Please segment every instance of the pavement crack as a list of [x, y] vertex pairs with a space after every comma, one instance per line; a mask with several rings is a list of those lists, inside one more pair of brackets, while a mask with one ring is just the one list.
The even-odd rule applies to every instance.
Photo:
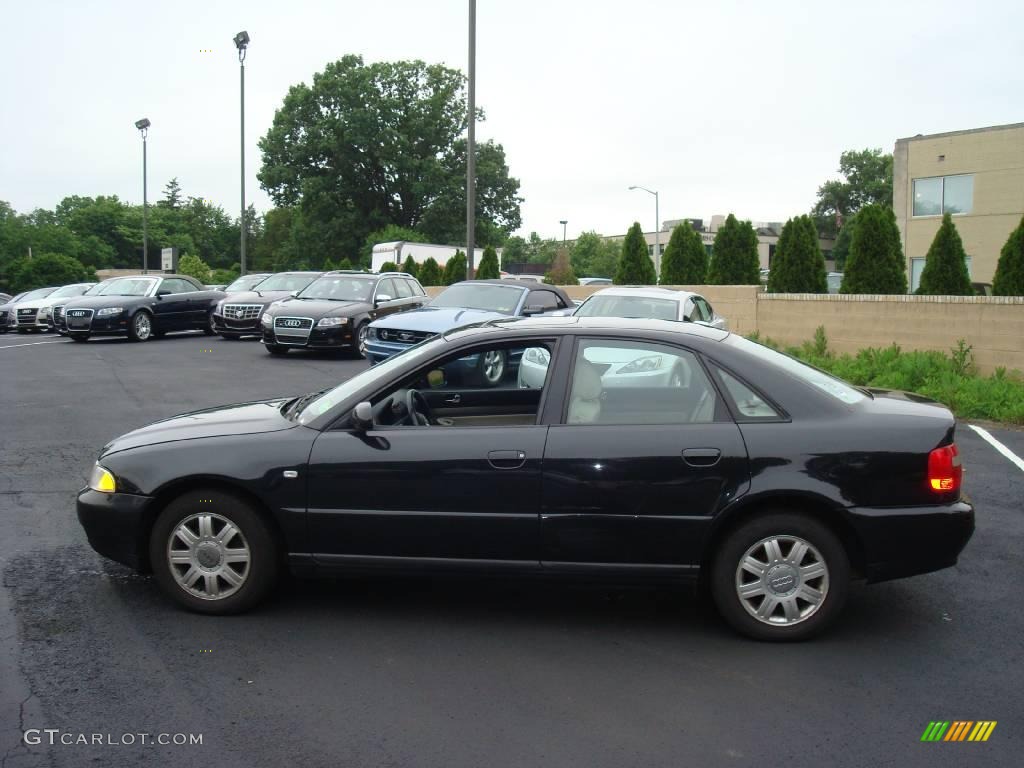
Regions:
[[26, 754], [32, 754], [24, 740], [25, 728], [25, 705], [36, 695], [31, 691], [28, 696], [19, 704], [19, 738], [17, 743], [8, 749], [0, 759], [0, 768], [5, 768], [8, 759], [12, 758], [19, 749], [24, 749]]

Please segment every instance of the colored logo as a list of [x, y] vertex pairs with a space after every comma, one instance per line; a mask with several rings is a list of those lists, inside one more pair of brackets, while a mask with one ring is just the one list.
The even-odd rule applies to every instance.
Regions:
[[920, 738], [922, 742], [953, 741], [966, 741], [979, 742], [988, 740], [997, 724], [997, 721], [931, 721]]

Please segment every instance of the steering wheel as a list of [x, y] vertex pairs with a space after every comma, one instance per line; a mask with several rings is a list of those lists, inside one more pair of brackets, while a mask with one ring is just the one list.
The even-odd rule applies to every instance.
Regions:
[[417, 389], [409, 388], [406, 393], [406, 421], [411, 426], [431, 426], [431, 412], [430, 407], [425, 397]]

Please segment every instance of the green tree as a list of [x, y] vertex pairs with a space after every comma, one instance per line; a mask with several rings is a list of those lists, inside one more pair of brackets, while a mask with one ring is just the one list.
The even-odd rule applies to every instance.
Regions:
[[1001, 251], [993, 283], [993, 294], [1001, 296], [1024, 296], [1024, 216], [1021, 223], [1009, 236]]
[[545, 275], [544, 282], [549, 284], [562, 286], [565, 285], [578, 285], [579, 281], [575, 275], [570, 263], [570, 257], [567, 249], [562, 248], [558, 250], [550, 270]]
[[353, 265], [350, 259], [346, 257], [343, 257], [338, 260], [336, 268], [338, 270], [348, 270], [350, 271], [354, 269]]
[[395, 263], [390, 261], [386, 261], [381, 264], [379, 271], [380, 273], [389, 272], [395, 272], [399, 271], [398, 265]]
[[817, 200], [812, 211], [819, 232], [828, 237], [834, 237], [842, 224], [864, 206], [870, 204], [888, 206], [892, 205], [893, 155], [885, 153], [880, 149], [865, 149], [860, 151], [852, 150], [845, 151], [840, 155], [839, 172], [845, 179], [827, 181], [819, 187]]
[[907, 290], [907, 279], [899, 233], [891, 206], [871, 204], [862, 208], [848, 226], [852, 226], [849, 254], [843, 276], [840, 292], [850, 294], [905, 294]]
[[157, 202], [157, 206], [175, 209], [180, 208], [182, 199], [182, 190], [176, 176], [165, 185], [164, 194], [164, 198]]
[[708, 271], [708, 280], [709, 284], [730, 285], [758, 285], [760, 281], [760, 263], [757, 250], [758, 242], [756, 233], [749, 221], [739, 222], [731, 212], [722, 227], [716, 233]]
[[640, 224], [636, 221], [628, 231], [622, 245], [621, 256], [614, 278], [614, 283], [621, 285], [654, 285], [658, 281], [652, 260], [649, 255], [646, 241]]
[[410, 254], [406, 258], [402, 266], [402, 271], [414, 277], [418, 274], [418, 266], [416, 262]]
[[508, 238], [503, 248], [502, 257], [503, 264], [523, 263], [528, 261], [527, 244], [524, 238], [517, 236], [513, 236]]
[[444, 284], [442, 280], [442, 271], [436, 260], [432, 257], [428, 257], [418, 268], [417, 278], [423, 286], [436, 286]]
[[[595, 231], [588, 231], [580, 234], [573, 243], [570, 253], [570, 263], [575, 275], [586, 277], [611, 277], [616, 271], [621, 251], [621, 243], [603, 237]], [[507, 244], [503, 253], [503, 261], [510, 262]]]
[[817, 229], [812, 218], [805, 215], [791, 219], [784, 225], [777, 246], [769, 277], [768, 290], [772, 292], [787, 293], [827, 293], [828, 289], [824, 259], [818, 243]]
[[832, 258], [835, 264], [835, 269], [840, 272], [844, 271], [849, 254], [849, 249], [852, 236], [854, 217], [847, 220], [839, 231], [834, 244], [832, 252]]
[[475, 279], [496, 279], [500, 277], [500, 273], [497, 254], [496, 250], [491, 246], [487, 246], [484, 250], [479, 264], [476, 270]]
[[[461, 138], [467, 127], [464, 75], [455, 70], [418, 61], [364, 63], [360, 56], [348, 55], [314, 75], [312, 85], [293, 85], [275, 115], [272, 126], [259, 143], [264, 163], [257, 177], [276, 205], [299, 206], [315, 231], [322, 251], [332, 247], [355, 253], [368, 235], [390, 224], [417, 230], [436, 242], [459, 242], [464, 220], [465, 140]], [[477, 233], [490, 237], [515, 230], [520, 224], [519, 182], [509, 176], [502, 146], [486, 141], [477, 146]]]
[[920, 283], [917, 293], [924, 295], [973, 295], [974, 292], [966, 264], [966, 256], [961, 239], [950, 214], [946, 213], [927, 253], [924, 267], [921, 274]]
[[443, 285], [451, 285], [466, 279], [468, 265], [465, 253], [458, 249], [455, 254], [447, 260], [443, 272], [442, 279]]
[[708, 263], [707, 253], [700, 234], [689, 223], [681, 223], [674, 228], [662, 258], [660, 282], [665, 285], [703, 285], [707, 277]]
[[12, 292], [17, 293], [41, 287], [58, 286], [74, 283], [96, 280], [94, 271], [84, 266], [76, 259], [62, 254], [42, 253], [31, 258], [23, 257], [16, 259], [9, 267], [10, 285]]
[[187, 254], [179, 257], [178, 270], [179, 274], [187, 275], [193, 277], [202, 283], [208, 283], [210, 276], [210, 267], [197, 256]]

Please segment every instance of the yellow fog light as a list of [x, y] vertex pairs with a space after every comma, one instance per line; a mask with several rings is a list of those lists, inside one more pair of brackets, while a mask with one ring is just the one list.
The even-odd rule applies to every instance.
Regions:
[[98, 464], [96, 464], [91, 472], [88, 483], [89, 488], [96, 491], [106, 493], [114, 493], [116, 489], [116, 483], [113, 474]]

